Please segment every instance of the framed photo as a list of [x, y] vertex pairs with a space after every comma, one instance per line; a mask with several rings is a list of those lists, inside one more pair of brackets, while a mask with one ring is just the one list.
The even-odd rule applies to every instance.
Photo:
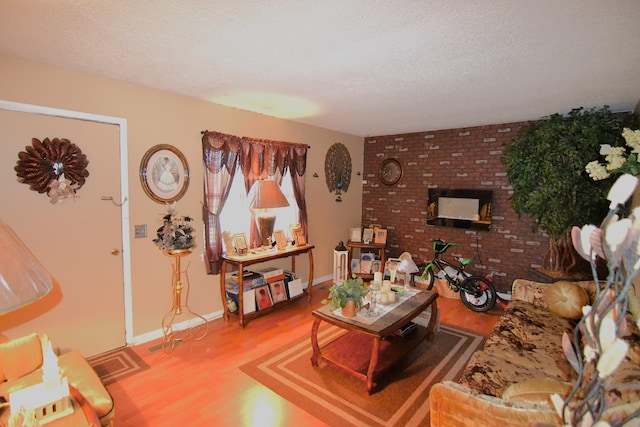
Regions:
[[269, 307], [273, 306], [273, 302], [272, 297], [270, 293], [268, 285], [264, 285], [255, 289], [256, 302], [259, 310], [265, 309]]
[[387, 229], [378, 228], [376, 229], [375, 230], [374, 243], [379, 244], [386, 244], [387, 234]]
[[349, 239], [353, 242], [361, 242], [362, 235], [362, 231], [360, 227], [352, 227], [354, 228], [350, 228], [350, 237]]
[[360, 273], [360, 259], [359, 259], [356, 258], [351, 260], [351, 265], [350, 263], [351, 269], [351, 273]]
[[187, 190], [189, 182], [189, 169], [185, 156], [176, 148], [167, 144], [159, 144], [149, 149], [144, 155], [141, 161], [139, 174], [143, 189], [147, 195], [153, 200], [159, 203], [173, 202], [182, 198]]
[[284, 280], [280, 280], [273, 282], [268, 285], [269, 286], [273, 302], [276, 303], [284, 301], [288, 299], [286, 290]]
[[289, 243], [283, 230], [275, 230], [274, 232], [274, 236], [276, 243], [277, 249], [280, 250], [285, 250]]
[[360, 273], [363, 273], [368, 274], [372, 272], [372, 264], [375, 259], [375, 255], [371, 253], [363, 253], [360, 257]]
[[371, 264], [371, 273], [379, 272], [383, 272], [382, 269], [381, 260], [373, 260]]
[[374, 235], [373, 232], [374, 232], [373, 228], [365, 228], [363, 231], [362, 240], [365, 244], [369, 244], [369, 243], [373, 242]]
[[294, 239], [296, 246], [302, 246], [306, 244], [306, 241], [303, 233], [302, 228], [294, 228], [293, 233]]
[[243, 255], [247, 253], [248, 251], [248, 247], [246, 237], [244, 233], [239, 233], [234, 235], [233, 240], [234, 245], [235, 249], [237, 255]]

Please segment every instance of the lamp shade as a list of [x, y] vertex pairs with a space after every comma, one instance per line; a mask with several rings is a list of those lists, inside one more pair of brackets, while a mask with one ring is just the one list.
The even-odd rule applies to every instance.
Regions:
[[270, 180], [258, 180], [253, 185], [249, 194], [250, 206], [251, 209], [266, 209], [284, 207], [290, 206], [286, 198], [282, 192], [277, 182]]
[[276, 181], [269, 180], [258, 180], [253, 185], [249, 193], [250, 207], [255, 212], [255, 219], [258, 229], [262, 246], [266, 247], [271, 245], [271, 238], [276, 220], [276, 215], [268, 211], [273, 208], [287, 207], [289, 204]]
[[0, 260], [0, 315], [15, 310], [36, 300], [48, 293], [53, 287], [52, 278], [50, 274], [8, 225], [0, 219], [0, 252], [2, 256]]

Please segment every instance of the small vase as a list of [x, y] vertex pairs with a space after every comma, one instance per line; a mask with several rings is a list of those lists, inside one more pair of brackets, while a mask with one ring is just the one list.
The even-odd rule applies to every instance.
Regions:
[[356, 307], [355, 300], [348, 300], [345, 305], [342, 309], [342, 315], [346, 317], [355, 317], [356, 313]]

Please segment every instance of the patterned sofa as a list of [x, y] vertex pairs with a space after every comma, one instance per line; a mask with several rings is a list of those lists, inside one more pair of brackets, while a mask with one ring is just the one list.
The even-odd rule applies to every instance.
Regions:
[[[557, 315], [556, 301], [546, 301], [552, 285], [517, 279], [512, 286], [512, 299], [487, 339], [484, 348], [475, 352], [468, 362], [458, 382], [447, 381], [434, 385], [430, 393], [431, 426], [529, 426], [533, 421], [549, 425], [561, 425], [561, 420], [551, 406], [548, 396], [552, 392], [567, 393], [578, 376], [567, 361], [562, 350], [561, 339], [564, 331], [572, 332], [577, 320]], [[640, 380], [640, 335], [635, 320], [629, 323], [631, 331], [623, 338], [630, 343], [630, 351], [616, 372], [616, 382], [638, 384]], [[640, 393], [636, 390], [629, 390], [613, 397], [621, 404], [630, 403], [636, 408], [640, 405]], [[586, 303], [594, 298], [594, 282], [574, 282], [581, 287]], [[629, 312], [630, 319], [638, 319], [640, 300], [634, 295]]]

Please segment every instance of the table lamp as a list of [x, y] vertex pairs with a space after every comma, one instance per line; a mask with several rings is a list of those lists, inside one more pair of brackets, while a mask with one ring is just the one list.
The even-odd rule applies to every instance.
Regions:
[[276, 215], [270, 209], [290, 206], [276, 181], [270, 180], [258, 180], [253, 185], [249, 194], [250, 208], [254, 213], [262, 247], [270, 247], [276, 219]]
[[48, 293], [53, 287], [52, 278], [50, 274], [9, 226], [0, 219], [0, 251], [3, 255], [0, 259], [0, 315], [13, 311], [30, 303], [37, 300]]

